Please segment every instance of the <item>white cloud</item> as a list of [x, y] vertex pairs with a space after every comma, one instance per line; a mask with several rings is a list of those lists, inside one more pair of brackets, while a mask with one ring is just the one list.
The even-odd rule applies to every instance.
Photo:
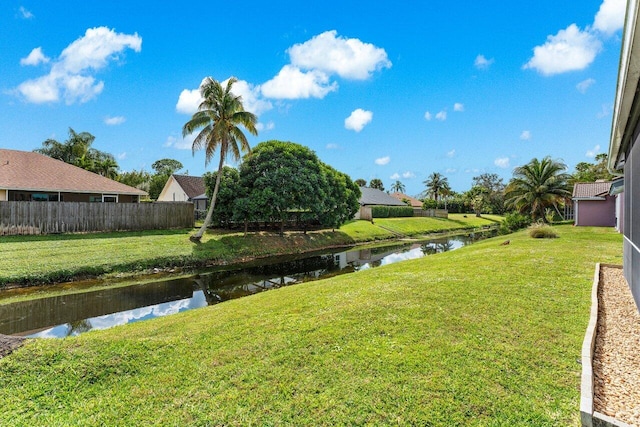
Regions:
[[600, 149], [600, 145], [596, 145], [593, 149], [587, 151], [585, 155], [587, 156], [585, 157], [593, 158], [599, 153]]
[[523, 130], [521, 134], [520, 135], [520, 139], [523, 140], [530, 140], [532, 136], [531, 132], [528, 130]]
[[117, 155], [117, 158], [118, 160], [122, 160], [126, 159], [127, 155], [127, 153], [126, 152], [122, 152]]
[[256, 124], [256, 129], [259, 131], [267, 131], [271, 130], [275, 128], [275, 125], [273, 121], [270, 121], [265, 124], [265, 123], [260, 122]]
[[622, 28], [624, 23], [626, 4], [626, 0], [604, 0], [599, 9], [594, 19], [593, 28], [608, 35]]
[[29, 55], [25, 58], [20, 59], [20, 65], [24, 66], [28, 65], [35, 66], [42, 63], [47, 63], [51, 60], [43, 54], [41, 47], [37, 47], [32, 50]]
[[[271, 110], [273, 107], [270, 101], [261, 98], [261, 90], [259, 86], [255, 86], [243, 80], [237, 80], [232, 87], [232, 93], [241, 97], [244, 109], [258, 116], [262, 114], [263, 112]], [[226, 86], [228, 79], [221, 83]]]
[[454, 106], [454, 111], [459, 112], [463, 112], [464, 110], [464, 105], [461, 103], [455, 103]]
[[358, 39], [337, 36], [337, 32], [333, 30], [324, 32], [301, 44], [295, 44], [287, 50], [293, 66], [303, 69], [324, 71], [328, 74], [336, 74], [344, 78], [361, 80], [369, 78], [374, 71], [384, 68], [390, 68], [392, 64], [388, 59], [385, 50], [369, 43], [365, 43]]
[[447, 112], [443, 110], [443, 111], [438, 112], [435, 116], [436, 119], [440, 121], [445, 121], [447, 117]]
[[613, 108], [613, 106], [611, 105], [603, 104], [602, 107], [601, 111], [596, 114], [597, 119], [601, 119], [608, 116], [611, 112]]
[[428, 110], [426, 113], [425, 111], [424, 118], [428, 121], [430, 121], [432, 119], [432, 115]]
[[449, 174], [457, 172], [457, 169], [453, 168], [447, 168], [444, 172]]
[[510, 164], [510, 159], [507, 157], [501, 157], [503, 158], [499, 158], [495, 159], [494, 164], [499, 167], [502, 168], [508, 168]]
[[406, 172], [402, 173], [402, 177], [406, 179], [410, 179], [415, 177], [415, 174], [413, 172], [409, 171], [404, 171]]
[[197, 131], [183, 138], [181, 137], [177, 138], [174, 136], [168, 136], [166, 142], [162, 145], [165, 147], [172, 147], [177, 149], [188, 150], [192, 149], [193, 141], [197, 135]]
[[453, 149], [449, 151], [448, 151], [446, 155], [449, 158], [453, 158], [455, 156], [456, 152], [456, 151], [457, 150]]
[[176, 107], [176, 111], [180, 113], [187, 114], [194, 114], [198, 109], [198, 107], [202, 101], [199, 89], [195, 89], [191, 90], [185, 89], [180, 93]]
[[62, 96], [67, 104], [87, 102], [101, 93], [104, 87], [104, 82], [96, 80], [92, 74], [104, 68], [111, 61], [117, 61], [121, 53], [128, 48], [132, 49], [138, 53], [141, 49], [142, 38], [136, 34], [130, 35], [119, 33], [106, 27], [86, 29], [85, 35], [77, 39], [64, 49], [58, 58], [52, 62], [49, 74], [21, 83], [14, 91], [30, 103], [57, 102]]
[[364, 127], [366, 125], [372, 121], [372, 117], [373, 113], [369, 111], [358, 108], [351, 113], [349, 117], [345, 119], [344, 124], [345, 128], [356, 132], [360, 132]]
[[119, 125], [125, 122], [126, 121], [125, 117], [121, 116], [117, 116], [113, 117], [108, 116], [104, 118], [104, 123], [108, 125]]
[[30, 19], [34, 18], [34, 14], [22, 6], [20, 6], [19, 11], [22, 18], [26, 19]]
[[390, 176], [391, 181], [392, 180], [398, 180], [400, 178], [400, 174], [396, 173], [395, 173]]
[[572, 24], [565, 29], [560, 31], [555, 35], [549, 35], [545, 44], [534, 48], [534, 56], [522, 67], [526, 69], [531, 68], [536, 70], [546, 76], [583, 69], [590, 65], [602, 48], [602, 43], [590, 32], [581, 30], [574, 24]]
[[339, 147], [339, 145], [335, 143], [329, 143], [326, 145], [326, 149], [330, 149], [330, 150], [334, 149], [338, 149]]
[[386, 157], [378, 158], [375, 160], [375, 164], [380, 165], [385, 165], [389, 163], [390, 161], [390, 157], [388, 156], [384, 156]]
[[485, 55], [479, 54], [476, 58], [474, 62], [474, 66], [479, 69], [487, 69], [491, 66], [490, 65], [494, 63], [494, 58], [488, 59], [484, 56]]
[[593, 78], [589, 78], [587, 79], [582, 81], [577, 84], [576, 87], [578, 91], [584, 94], [588, 89], [591, 86], [596, 82]]
[[[232, 87], [232, 93], [242, 98], [243, 106], [245, 110], [258, 115], [273, 108], [272, 104], [267, 100], [261, 98], [261, 87], [253, 85], [243, 80], [237, 80]], [[177, 112], [185, 114], [193, 114], [197, 111], [200, 104], [203, 100], [200, 93], [200, 87], [205, 80], [204, 78], [197, 89], [185, 89], [180, 93], [176, 107]], [[228, 79], [221, 82], [222, 87], [226, 87]]]
[[337, 90], [338, 86], [336, 82], [329, 83], [329, 76], [322, 71], [312, 70], [304, 72], [297, 67], [290, 65], [285, 65], [278, 74], [277, 76], [263, 84], [261, 88], [262, 95], [268, 98], [281, 99], [319, 98], [323, 98], [330, 92]]

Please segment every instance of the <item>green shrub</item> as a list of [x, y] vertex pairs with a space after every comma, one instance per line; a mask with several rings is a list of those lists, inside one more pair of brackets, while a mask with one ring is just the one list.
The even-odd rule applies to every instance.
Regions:
[[407, 217], [413, 217], [413, 208], [406, 206], [372, 206], [372, 218], [384, 218]]
[[437, 207], [437, 202], [433, 199], [425, 199], [423, 202], [423, 209], [427, 210], [430, 209], [436, 209]]
[[372, 206], [371, 210], [372, 212], [372, 217], [375, 218], [388, 218], [389, 216], [389, 207], [387, 206]]
[[555, 230], [550, 226], [546, 224], [542, 223], [537, 223], [529, 226], [529, 233], [530, 237], [535, 238], [557, 238], [558, 236]]
[[531, 224], [531, 217], [527, 216], [517, 213], [510, 213], [505, 216], [503, 221], [500, 226], [499, 230], [501, 234], [508, 234], [524, 228]]

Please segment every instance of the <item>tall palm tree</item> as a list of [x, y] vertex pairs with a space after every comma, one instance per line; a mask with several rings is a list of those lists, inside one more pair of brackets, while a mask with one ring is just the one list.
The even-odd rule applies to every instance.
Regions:
[[400, 193], [404, 193], [406, 190], [406, 188], [404, 184], [398, 180], [397, 179], [393, 185], [392, 183], [391, 190], [391, 191]]
[[199, 242], [211, 221], [219, 188], [225, 158], [230, 154], [235, 160], [239, 160], [242, 152], [250, 152], [250, 147], [245, 135], [237, 125], [241, 125], [253, 135], [257, 135], [256, 125], [257, 121], [257, 116], [244, 110], [241, 97], [234, 95], [231, 91], [233, 84], [238, 80], [233, 77], [228, 80], [225, 87], [211, 77], [207, 77], [199, 89], [203, 100], [192, 117], [183, 127], [183, 136], [188, 135], [201, 128], [191, 147], [193, 153], [201, 149], [205, 149], [205, 167], [209, 163], [215, 152], [220, 149], [220, 158], [217, 176], [211, 201], [204, 223], [197, 233], [189, 238], [193, 241]]
[[564, 163], [546, 157], [541, 160], [534, 158], [528, 164], [514, 168], [514, 176], [505, 189], [505, 203], [521, 213], [529, 213], [534, 220], [540, 219], [546, 222], [545, 209], [552, 207], [559, 213], [558, 204], [566, 198], [571, 196], [567, 183], [571, 176], [564, 172], [567, 168]]
[[437, 203], [438, 197], [444, 189], [450, 190], [448, 179], [440, 173], [435, 172], [429, 175], [428, 179], [423, 182], [427, 188], [427, 192]]

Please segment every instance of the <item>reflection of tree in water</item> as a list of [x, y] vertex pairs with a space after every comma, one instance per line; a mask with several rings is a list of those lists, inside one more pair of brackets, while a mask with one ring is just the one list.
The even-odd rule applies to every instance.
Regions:
[[68, 329], [66, 335], [67, 336], [73, 336], [78, 335], [82, 333], [90, 331], [93, 327], [87, 318], [69, 323]]
[[432, 255], [438, 253], [447, 252], [453, 250], [455, 246], [452, 240], [442, 240], [440, 241], [435, 241], [423, 244], [422, 244], [420, 248], [425, 255]]

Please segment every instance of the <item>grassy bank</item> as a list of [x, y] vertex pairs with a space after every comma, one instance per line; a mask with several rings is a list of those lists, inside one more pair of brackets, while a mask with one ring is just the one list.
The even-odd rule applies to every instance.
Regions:
[[[0, 237], [0, 286], [8, 283], [33, 284], [69, 280], [83, 276], [93, 277], [108, 273], [133, 272], [158, 267], [195, 267], [209, 264], [230, 263], [257, 257], [306, 252], [332, 247], [345, 246], [371, 241], [395, 238], [397, 234], [376, 224], [364, 221], [352, 221], [336, 231], [322, 231], [305, 234], [297, 232], [281, 237], [274, 233], [251, 233], [245, 237], [242, 233], [212, 232], [205, 235], [201, 244], [195, 245], [187, 239], [192, 230], [179, 230], [42, 236], [20, 236]], [[445, 230], [464, 229], [493, 223], [490, 219], [465, 218], [445, 220], [432, 218], [406, 218], [412, 221], [412, 230], [420, 230], [424, 233]], [[395, 226], [401, 228], [404, 221], [398, 220]]]
[[578, 411], [581, 343], [588, 319], [590, 288], [595, 262], [621, 263], [621, 237], [611, 229], [559, 226], [559, 239], [532, 239], [523, 231], [510, 236], [511, 245], [500, 245], [504, 238], [491, 239], [450, 252], [320, 281], [306, 283], [167, 317], [85, 334], [75, 338], [33, 341], [0, 362], [0, 425], [387, 425], [556, 426], [579, 425]]

